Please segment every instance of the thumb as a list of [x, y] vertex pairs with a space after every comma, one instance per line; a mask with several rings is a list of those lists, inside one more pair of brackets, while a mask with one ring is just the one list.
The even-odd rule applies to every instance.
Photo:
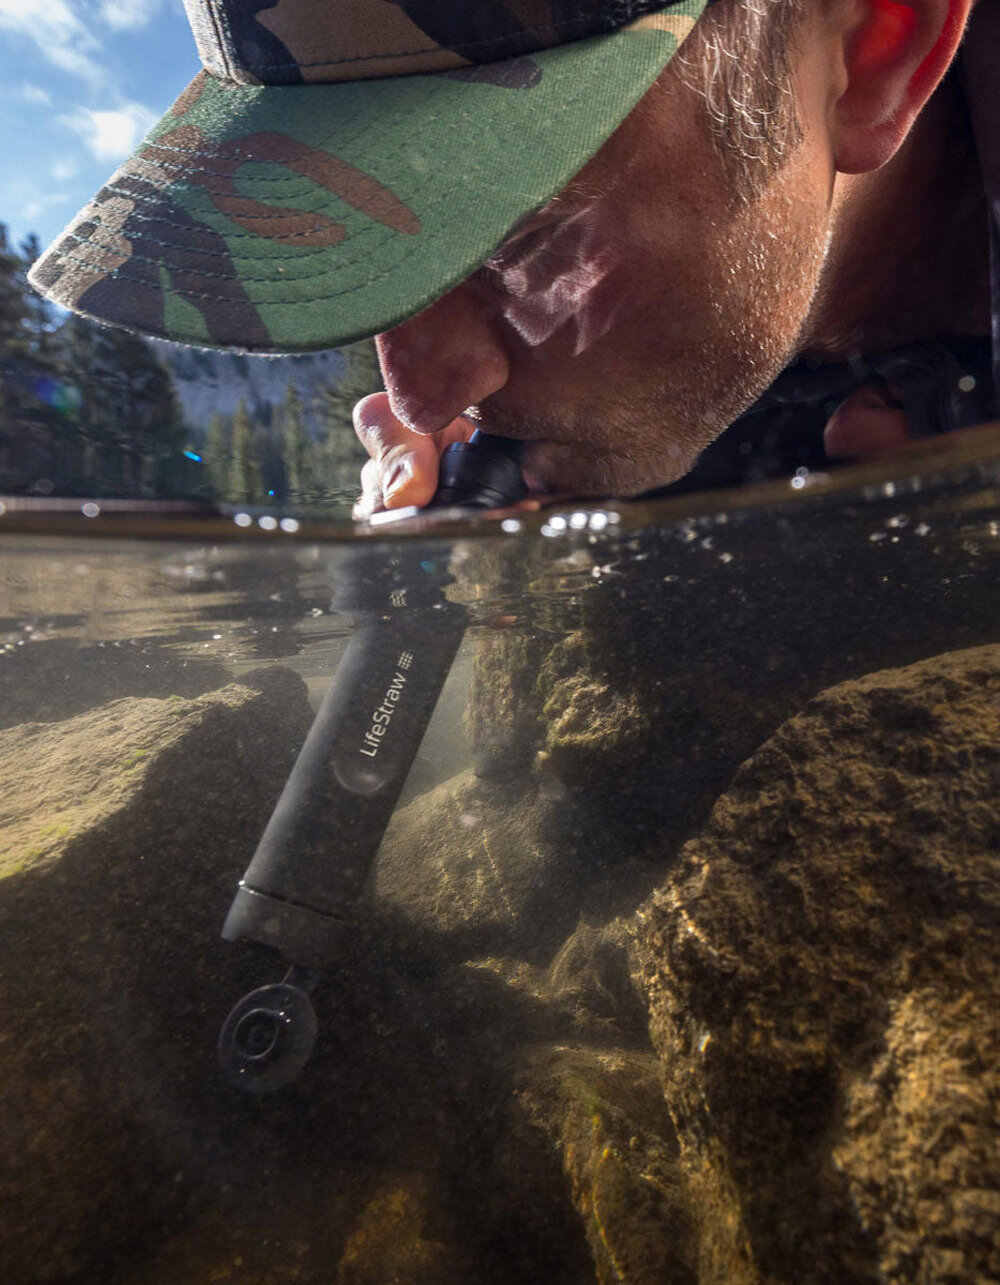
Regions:
[[375, 466], [374, 477], [366, 465], [365, 489], [370, 492], [371, 509], [426, 505], [432, 498], [437, 486], [440, 454], [452, 442], [467, 441], [475, 429], [475, 424], [460, 416], [439, 431], [429, 434], [418, 433], [405, 426], [390, 410], [388, 393], [382, 392], [366, 397], [356, 405], [354, 412], [355, 431]]

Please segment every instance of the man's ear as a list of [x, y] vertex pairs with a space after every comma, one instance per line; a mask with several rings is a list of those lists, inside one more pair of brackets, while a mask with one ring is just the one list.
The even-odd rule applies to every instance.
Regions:
[[888, 161], [903, 141], [916, 118], [946, 72], [956, 52], [975, 0], [857, 0], [843, 32], [843, 54], [846, 85], [835, 105], [835, 162], [838, 170], [847, 174], [873, 171]]

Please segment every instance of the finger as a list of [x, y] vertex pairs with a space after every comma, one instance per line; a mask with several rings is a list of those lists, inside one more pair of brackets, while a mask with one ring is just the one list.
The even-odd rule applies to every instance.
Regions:
[[376, 460], [370, 459], [362, 468], [360, 479], [362, 490], [352, 509], [352, 518], [356, 521], [366, 520], [383, 508], [381, 486], [379, 480], [378, 466]]
[[411, 505], [424, 506], [432, 499], [437, 486], [440, 454], [450, 443], [468, 440], [476, 426], [461, 416], [438, 432], [431, 434], [419, 434], [406, 427], [392, 414], [387, 393], [378, 393], [365, 398], [355, 406], [354, 418], [355, 431], [376, 466], [374, 484], [370, 473], [367, 484], [363, 476], [363, 489], [368, 490], [377, 485], [379, 507], [391, 509]]

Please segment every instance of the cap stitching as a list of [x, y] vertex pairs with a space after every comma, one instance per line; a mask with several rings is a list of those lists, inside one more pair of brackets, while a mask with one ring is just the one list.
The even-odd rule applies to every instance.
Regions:
[[[164, 162], [164, 167], [168, 166], [182, 175], [206, 175], [212, 177], [227, 177], [221, 170], [208, 167], [188, 166], [171, 162]], [[249, 156], [241, 163], [269, 164], [287, 168], [295, 158], [291, 157], [286, 160], [269, 157], [256, 157]], [[122, 172], [122, 177], [152, 184], [152, 180], [134, 169], [126, 169]], [[315, 148], [320, 152], [334, 160], [339, 160], [355, 169], [362, 169], [361, 165], [355, 164], [321, 148]], [[284, 184], [298, 181], [294, 176], [283, 176], [260, 181], [275, 184]], [[114, 192], [121, 195], [129, 195], [120, 189], [113, 187], [110, 180], [101, 190]], [[218, 153], [191, 153], [219, 160]], [[158, 163], [155, 157], [140, 157], [154, 164]]]
[[[394, 263], [377, 276], [347, 290], [330, 292], [306, 298], [298, 297], [286, 300], [249, 300], [251, 307], [293, 307], [303, 304], [318, 303], [334, 298], [344, 298], [352, 294], [368, 290], [399, 269], [398, 263]], [[98, 271], [105, 277], [110, 276], [128, 283], [130, 278], [118, 267], [109, 273], [106, 266], [94, 264], [69, 254], [63, 254], [61, 258], [93, 271]], [[194, 274], [213, 278], [232, 281], [236, 286], [248, 281], [257, 284], [289, 285], [293, 282], [269, 279], [249, 279], [238, 275], [225, 277], [221, 274], [205, 272]], [[183, 298], [198, 298], [217, 301], [232, 301], [232, 295], [220, 295], [173, 288], [170, 293]], [[339, 269], [331, 268], [312, 273], [312, 277], [333, 275]], [[167, 293], [160, 288], [133, 278], [164, 297]], [[146, 258], [140, 261], [157, 263], [161, 261]]]
[[[218, 213], [232, 222], [237, 224], [245, 219], [255, 219], [268, 220], [285, 217], [289, 218], [300, 217], [304, 215], [316, 215], [329, 218], [335, 221], [344, 215], [325, 209], [284, 209], [278, 205], [276, 214], [241, 214], [238, 221], [219, 208]], [[107, 185], [103, 190], [122, 197], [130, 201], [139, 201], [152, 205], [156, 204], [163, 198], [158, 194], [151, 195], [130, 192]], [[147, 222], [160, 222], [168, 226], [182, 228], [188, 225], [166, 217], [139, 213], [134, 216]], [[262, 234], [232, 232], [217, 233], [227, 238], [256, 239], [267, 239]], [[209, 222], [190, 211], [186, 211], [192, 220], [198, 222], [213, 231], [217, 231]], [[170, 247], [178, 243], [158, 242], [156, 238], [143, 236], [143, 240]], [[302, 189], [303, 194], [312, 194], [316, 192], [319, 185], [313, 184]], [[350, 209], [356, 209], [344, 197], [338, 197], [339, 201]], [[86, 240], [77, 235], [73, 227], [66, 232], [79, 240]], [[96, 221], [84, 217], [80, 222]], [[289, 234], [307, 236], [311, 233]], [[255, 197], [242, 198], [252, 200], [260, 200]], [[93, 213], [100, 215], [99, 207]], [[98, 221], [104, 226], [104, 219]], [[319, 189], [328, 192], [330, 189]]]
[[[109, 182], [100, 190], [127, 199], [139, 199], [149, 201], [157, 198], [140, 193], [134, 193], [121, 186], [116, 186]], [[308, 181], [300, 188], [303, 194], [314, 192], [318, 189], [328, 191], [323, 185], [314, 181]], [[296, 183], [297, 179], [293, 176], [275, 178], [267, 181], [276, 186]], [[192, 167], [185, 172], [192, 174], [200, 174], [212, 177], [219, 177], [219, 172], [207, 169], [197, 169]], [[127, 177], [133, 177], [145, 182], [150, 181], [130, 173]], [[161, 196], [166, 189], [156, 189]], [[272, 161], [262, 163], [283, 164], [280, 162]], [[288, 197], [289, 193], [281, 193], [277, 195]], [[260, 199], [255, 196], [245, 199]], [[191, 184], [195, 186], [202, 186], [199, 184]]]
[[[156, 245], [169, 250], [181, 250], [208, 257], [223, 258], [233, 257], [224, 251], [187, 245], [181, 241], [167, 242], [151, 236], [143, 235], [142, 244]], [[253, 240], [259, 242], [265, 242], [271, 238], [255, 233], [220, 233], [205, 223], [203, 226], [223, 239], [230, 240]], [[71, 228], [65, 235], [72, 238], [78, 245], [90, 245], [106, 251], [111, 249], [107, 242], [81, 236]], [[147, 222], [160, 222], [170, 227], [187, 229], [188, 225], [165, 219], [154, 219], [146, 218]], [[161, 263], [161, 258], [137, 254], [133, 252], [129, 257], [141, 262]], [[255, 255], [251, 258], [260, 261], [270, 261], [274, 262], [288, 258], [284, 255]], [[314, 235], [314, 233], [288, 233], [285, 239]], [[364, 229], [352, 234], [352, 240], [363, 234]], [[390, 231], [395, 231], [383, 224], [378, 224]], [[379, 220], [372, 219], [372, 223], [377, 224]], [[301, 262], [307, 262], [304, 257]]]
[[204, 6], [208, 13], [210, 23], [215, 31], [217, 47], [222, 59], [223, 65], [228, 75], [233, 79], [236, 68], [235, 47], [232, 41], [228, 25], [217, 11], [213, 0], [203, 0]]
[[[171, 143], [165, 143], [153, 138], [141, 145], [144, 154], [146, 148], [158, 148], [164, 151], [169, 151], [184, 155], [209, 158], [220, 160], [219, 149], [207, 150], [181, 147]], [[287, 163], [282, 160], [268, 157], [262, 157], [249, 153], [239, 154], [247, 163], [274, 164], [283, 165]], [[205, 172], [212, 173], [217, 171], [196, 167], [188, 167], [187, 172], [201, 173]], [[139, 153], [138, 159], [147, 160], [155, 164], [156, 160], [155, 156], [149, 156]], [[325, 151], [325, 148], [315, 147], [316, 151]], [[336, 153], [326, 152], [330, 157], [335, 157]], [[131, 174], [134, 172], [125, 168], [125, 174]], [[292, 138], [291, 142], [298, 142], [303, 141]], [[183, 166], [176, 167], [185, 170]], [[345, 141], [351, 141], [348, 137]]]
[[[282, 217], [294, 218], [312, 214], [332, 218], [340, 217], [325, 210], [302, 209], [298, 210], [290, 209], [286, 210], [282, 207], [272, 207], [278, 212], [274, 214], [241, 214], [239, 221], [255, 219], [270, 220]], [[187, 225], [171, 219], [142, 213], [138, 213], [131, 216], [146, 222], [160, 222], [172, 227], [186, 227]], [[130, 200], [140, 200], [150, 204], [156, 204], [156, 197], [122, 193]], [[218, 234], [223, 236], [244, 237], [251, 239], [267, 239], [256, 233], [225, 233]], [[155, 238], [143, 236], [143, 240], [170, 247], [176, 243], [159, 242]], [[214, 231], [211, 224], [192, 213], [191, 218]], [[220, 209], [218, 213], [234, 222], [238, 222]], [[72, 227], [66, 234], [76, 236], [76, 233]], [[316, 190], [314, 186], [307, 191], [313, 192]], [[352, 208], [347, 201], [342, 202]], [[288, 234], [292, 235], [310, 235], [308, 234]], [[106, 226], [101, 219], [102, 226]], [[84, 222], [92, 220], [80, 220]]]

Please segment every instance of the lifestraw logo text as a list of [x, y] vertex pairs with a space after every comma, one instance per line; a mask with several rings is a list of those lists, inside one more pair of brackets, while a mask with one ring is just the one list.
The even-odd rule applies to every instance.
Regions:
[[364, 734], [360, 750], [361, 754], [373, 758], [377, 756], [396, 710], [409, 675], [405, 672], [413, 663], [412, 653], [403, 652], [397, 660], [398, 667], [380, 705], [372, 712], [370, 726]]

